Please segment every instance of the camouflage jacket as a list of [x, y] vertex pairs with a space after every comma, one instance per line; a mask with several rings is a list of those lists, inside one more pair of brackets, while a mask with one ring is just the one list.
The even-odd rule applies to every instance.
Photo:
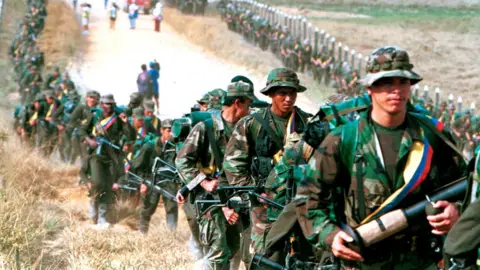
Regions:
[[[402, 139], [397, 159], [396, 177], [394, 187], [388, 184], [386, 171], [381, 164], [377, 154], [372, 122], [368, 112], [363, 112], [359, 120], [338, 128], [331, 132], [314, 152], [308, 163], [303, 181], [298, 187], [295, 200], [303, 201], [297, 209], [299, 220], [306, 237], [316, 247], [329, 248], [336, 233], [341, 230], [341, 224], [347, 224], [355, 228], [360, 222], [357, 182], [355, 168], [361, 167], [361, 171], [366, 210], [367, 216], [374, 212], [386, 199], [404, 184], [403, 172], [414, 142], [419, 141], [423, 142], [426, 135], [433, 152], [430, 168], [426, 174], [426, 179], [404, 199], [396, 208], [403, 208], [424, 199], [426, 194], [467, 174], [465, 161], [430, 129], [420, 124], [418, 117], [431, 121], [430, 119], [420, 115], [414, 116], [409, 113], [406, 118], [406, 127]], [[357, 144], [353, 153], [347, 153], [344, 146], [349, 143], [342, 140], [343, 132], [348, 125], [358, 125]], [[364, 166], [347, 165], [348, 155], [360, 155], [360, 161]], [[429, 232], [428, 224], [425, 219], [424, 223], [420, 221], [419, 226], [424, 229], [423, 233]], [[441, 131], [449, 139], [448, 133]]]
[[[237, 124], [225, 151], [224, 169], [227, 178], [230, 185], [241, 186], [254, 185], [258, 182], [257, 176], [252, 175], [251, 168], [253, 158], [258, 156], [258, 149], [256, 149], [257, 141], [270, 136], [256, 119], [252, 114], [241, 119]], [[284, 144], [289, 143], [291, 138], [286, 138], [285, 127], [277, 124], [273, 119], [270, 107], [259, 110], [257, 114], [267, 121], [274, 132], [283, 140]], [[306, 126], [307, 121], [311, 114], [307, 113], [296, 107], [295, 108], [295, 120], [296, 124], [295, 129], [296, 133], [292, 133], [292, 138], [303, 132]], [[277, 146], [269, 150], [270, 153], [269, 158], [273, 157], [281, 148]]]
[[[193, 127], [180, 150], [179, 151], [175, 160], [175, 165], [184, 178], [185, 184], [189, 186], [189, 190], [193, 189], [205, 179], [211, 177], [217, 177], [217, 173], [220, 177], [220, 181], [225, 182], [224, 177], [220, 174], [219, 169], [215, 164], [214, 156], [207, 134], [207, 128], [205, 122], [200, 122]], [[224, 154], [226, 145], [229, 140], [232, 133], [232, 128], [235, 123], [228, 123], [222, 118], [220, 110], [216, 113], [212, 113], [213, 125], [213, 133], [222, 159]]]
[[[265, 189], [267, 196], [274, 201], [282, 205], [285, 205], [295, 197], [295, 186], [299, 184], [303, 177], [305, 171], [305, 167], [312, 154], [315, 149], [302, 140], [300, 140], [294, 144], [291, 148], [286, 149], [280, 161], [275, 165], [273, 170], [270, 173], [265, 184]], [[267, 217], [270, 222], [276, 221], [281, 212], [281, 210], [270, 207], [267, 210]], [[291, 185], [292, 190], [289, 191], [289, 185]], [[288, 183], [290, 179], [292, 182]]]

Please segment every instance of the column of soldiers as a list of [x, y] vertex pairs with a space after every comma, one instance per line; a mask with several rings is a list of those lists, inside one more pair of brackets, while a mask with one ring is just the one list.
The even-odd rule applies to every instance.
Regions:
[[319, 83], [334, 87], [338, 93], [354, 96], [365, 92], [365, 88], [358, 82], [359, 78], [358, 71], [350, 67], [348, 63], [335, 60], [334, 52], [328, 48], [324, 43], [316, 52], [310, 39], [302, 40], [291, 33], [288, 27], [281, 24], [274, 24], [267, 19], [260, 16], [245, 8], [241, 7], [238, 3], [226, 0], [222, 0], [217, 4], [217, 8], [223, 20], [226, 22], [229, 29], [242, 35], [245, 40], [265, 51], [270, 50], [275, 56], [281, 60], [284, 66], [297, 72], [307, 72], [313, 74], [313, 79]]

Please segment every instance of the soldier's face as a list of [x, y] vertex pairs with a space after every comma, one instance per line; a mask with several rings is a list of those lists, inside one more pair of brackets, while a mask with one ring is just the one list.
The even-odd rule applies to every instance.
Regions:
[[199, 103], [200, 111], [201, 111], [203, 112], [208, 110], [208, 104], [204, 103]]
[[406, 104], [409, 99], [410, 95], [410, 89], [411, 85], [410, 80], [405, 78], [399, 77], [394, 77], [390, 78], [384, 78], [379, 80], [367, 90], [372, 99], [373, 110], [380, 110], [384, 112], [392, 115], [396, 115], [406, 111]]
[[295, 89], [288, 87], [280, 87], [275, 90], [275, 92], [270, 94], [270, 96], [272, 99], [272, 106], [275, 106], [280, 112], [284, 113], [288, 113], [292, 111], [294, 107], [296, 101], [297, 95], [297, 93]]
[[34, 107], [35, 110], [39, 110], [40, 106], [40, 103], [37, 101], [36, 101], [33, 103]]
[[86, 100], [87, 106], [91, 108], [94, 108], [92, 107], [96, 106], [97, 102], [97, 98], [93, 97], [87, 97]]
[[48, 104], [52, 104], [54, 100], [54, 98], [52, 97], [47, 97], [46, 100]]
[[237, 99], [234, 104], [236, 113], [235, 112], [235, 117], [239, 119], [240, 119], [249, 114], [250, 110], [249, 106], [251, 102], [251, 100], [247, 99], [243, 102], [239, 102], [241, 101]]
[[106, 115], [107, 113], [107, 115], [112, 113], [113, 111], [112, 106], [113, 108], [112, 104], [108, 103], [103, 103], [101, 104], [102, 110], [103, 110]]
[[134, 118], [133, 125], [134, 123], [135, 128], [138, 128], [136, 129], [143, 127], [144, 123], [144, 119], [138, 119]]
[[152, 116], [153, 115], [153, 111], [144, 110], [144, 115], [147, 116]]

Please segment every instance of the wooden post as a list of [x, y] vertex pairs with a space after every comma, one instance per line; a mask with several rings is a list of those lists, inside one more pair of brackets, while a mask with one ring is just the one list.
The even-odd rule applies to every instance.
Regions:
[[457, 107], [457, 112], [462, 113], [462, 110], [463, 100], [461, 96], [459, 96], [457, 100], [458, 108]]
[[427, 84], [425, 87], [424, 85], [424, 90], [423, 95], [424, 101], [427, 102], [428, 95], [429, 91], [429, 88]]
[[324, 29], [322, 29], [320, 33], [320, 42], [321, 46], [323, 46], [325, 38], [326, 33]]
[[454, 95], [451, 93], [448, 97], [448, 104], [453, 104], [454, 102]]
[[313, 42], [314, 46], [313, 50], [314, 52], [312, 53], [317, 54], [318, 52], [318, 48], [320, 36], [320, 33], [318, 28], [315, 28], [314, 33], [314, 44]]
[[349, 50], [348, 46], [344, 46], [344, 55], [343, 60], [347, 62], [348, 62], [349, 54]]
[[342, 51], [343, 53], [342, 49], [342, 45], [341, 41], [338, 45], [338, 54], [337, 61], [341, 62], [342, 60]]
[[361, 67], [362, 69], [362, 62], [363, 58], [362, 54], [358, 54], [357, 59], [358, 57], [358, 66], [357, 68], [358, 72], [358, 76], [360, 77], [362, 72]]
[[330, 55], [330, 51], [333, 55], [335, 52], [336, 45], [335, 47], [336, 42], [336, 38], [334, 37], [333, 36], [330, 40], [330, 46], [328, 47], [327, 48]]
[[323, 44], [321, 45], [324, 46], [327, 48], [327, 52], [329, 48], [328, 47], [330, 39], [330, 34], [326, 33]]
[[356, 54], [355, 50], [352, 49], [351, 52], [351, 61], [350, 65], [351, 69], [354, 69], [355, 59], [355, 52]]
[[307, 25], [307, 20], [305, 17], [303, 20], [303, 40], [306, 40], [308, 38]]
[[313, 33], [312, 28], [312, 24], [310, 23], [308, 23], [308, 38], [310, 41], [311, 42], [313, 41], [312, 36], [312, 31]]
[[437, 108], [440, 104], [440, 89], [437, 87], [435, 90], [435, 106], [437, 106]]
[[472, 102], [470, 106], [471, 114], [473, 116], [475, 116], [475, 112], [476, 106], [475, 102]]
[[419, 84], [416, 84], [414, 87], [413, 95], [416, 97], [418, 97], [418, 94], [420, 86]]

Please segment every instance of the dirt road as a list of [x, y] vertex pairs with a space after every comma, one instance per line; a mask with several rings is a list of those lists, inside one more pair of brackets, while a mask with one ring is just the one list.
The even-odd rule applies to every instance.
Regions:
[[[163, 117], [178, 117], [189, 111], [190, 107], [206, 92], [215, 88], [221, 88], [225, 89], [232, 77], [239, 74], [245, 75], [252, 79], [256, 86], [257, 96], [262, 99], [266, 98], [257, 92], [265, 84], [266, 74], [253, 74], [248, 72], [243, 67], [223, 61], [211, 54], [207, 53], [201, 48], [187, 41], [185, 37], [179, 35], [163, 22], [161, 34], [153, 31], [153, 22], [151, 16], [141, 15], [137, 22], [137, 29], [130, 31], [128, 17], [124, 12], [120, 12], [115, 30], [110, 30], [107, 13], [99, 3], [92, 8], [90, 31], [88, 37], [90, 44], [81, 66], [77, 66], [78, 73], [75, 78], [85, 89], [94, 89], [103, 93], [113, 93], [118, 104], [126, 104], [130, 93], [136, 91], [136, 77], [140, 70], [140, 64], [147, 64], [154, 59], [158, 60], [161, 66], [160, 85], [160, 112]], [[315, 107], [304, 96], [298, 96], [298, 104], [307, 110], [313, 112]]]

